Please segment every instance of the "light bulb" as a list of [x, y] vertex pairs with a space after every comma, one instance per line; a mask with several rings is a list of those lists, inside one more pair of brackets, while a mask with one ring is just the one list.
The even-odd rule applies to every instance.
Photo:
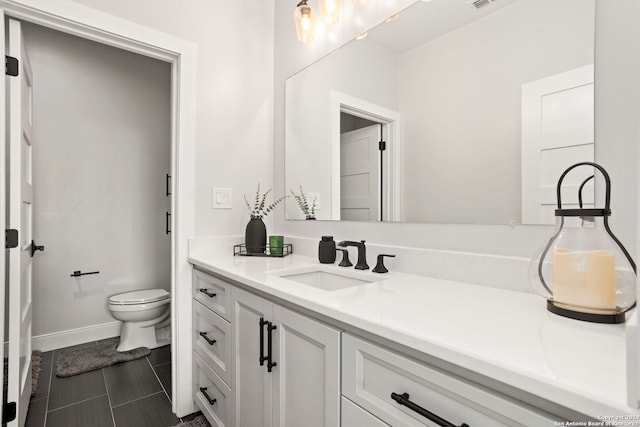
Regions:
[[342, 0], [320, 0], [319, 4], [321, 19], [328, 25], [332, 25], [338, 22], [340, 18], [342, 7]]
[[309, 44], [313, 41], [315, 26], [315, 15], [311, 7], [307, 4], [307, 0], [302, 0], [297, 6], [294, 12], [294, 19], [296, 30], [298, 40], [305, 44]]

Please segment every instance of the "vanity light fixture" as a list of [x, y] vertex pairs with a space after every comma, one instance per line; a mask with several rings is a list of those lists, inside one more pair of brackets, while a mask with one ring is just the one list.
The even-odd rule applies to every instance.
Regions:
[[328, 25], [334, 25], [339, 21], [342, 8], [342, 0], [320, 0], [319, 5], [321, 20]]
[[301, 0], [294, 11], [294, 19], [296, 30], [298, 40], [304, 44], [309, 44], [313, 41], [315, 26], [315, 15], [312, 8], [308, 4], [308, 0]]
[[371, 2], [373, 0], [353, 0], [354, 3], [362, 5], [365, 5]]
[[364, 32], [355, 37], [356, 40], [361, 40], [365, 39], [368, 35], [368, 32]]

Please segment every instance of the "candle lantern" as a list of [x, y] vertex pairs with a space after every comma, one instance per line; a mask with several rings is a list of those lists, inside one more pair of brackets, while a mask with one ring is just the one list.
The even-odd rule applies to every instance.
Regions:
[[[625, 312], [634, 307], [636, 302], [636, 266], [628, 252], [609, 227], [611, 182], [607, 171], [598, 164], [590, 162], [580, 162], [565, 170], [559, 179], [556, 190], [557, 197], [556, 226], [554, 233], [537, 257], [533, 259], [531, 272], [532, 281], [548, 298], [547, 309], [555, 314], [579, 320], [601, 323], [623, 323], [625, 319]], [[562, 205], [561, 189], [563, 181], [569, 172], [580, 166], [592, 166], [603, 175], [606, 187], [605, 204], [604, 208], [583, 208], [581, 192], [585, 184], [593, 175], [583, 182], [578, 191], [579, 209], [565, 209]]]

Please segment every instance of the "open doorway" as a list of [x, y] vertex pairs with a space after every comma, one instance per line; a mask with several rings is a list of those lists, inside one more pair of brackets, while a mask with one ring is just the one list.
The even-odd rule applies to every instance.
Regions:
[[333, 218], [356, 221], [399, 221], [401, 217], [400, 198], [401, 178], [399, 165], [402, 149], [402, 142], [400, 132], [400, 114], [396, 112], [332, 90], [331, 94], [332, 136], [332, 196]]
[[[171, 231], [171, 318], [182, 320], [171, 324], [172, 348], [191, 348], [191, 292], [189, 287], [177, 286], [190, 280], [191, 270], [188, 261], [188, 236], [193, 235], [194, 223], [192, 196], [194, 183], [193, 170], [195, 159], [195, 108], [197, 49], [193, 43], [71, 2], [42, 2], [36, 5], [27, 0], [15, 0], [10, 3], [2, 2], [0, 10], [3, 19], [9, 17], [26, 22], [36, 23], [46, 27], [166, 62], [171, 67], [171, 109], [170, 120], [171, 157], [170, 172], [173, 178], [167, 184], [172, 195], [170, 214], [166, 216], [165, 221]], [[193, 412], [193, 402], [191, 398], [191, 353], [179, 354], [172, 350], [171, 358], [173, 385], [173, 412], [181, 416]], [[8, 127], [4, 115], [0, 120], [0, 134], [5, 135]], [[5, 106], [9, 98], [3, 87], [0, 91], [0, 101]], [[3, 196], [0, 202], [0, 212], [11, 207]], [[24, 238], [19, 220], [14, 228], [20, 239]], [[21, 284], [10, 279], [5, 285], [10, 290]], [[3, 161], [0, 165], [0, 175], [5, 177], [7, 164]], [[6, 252], [23, 252], [25, 244]], [[7, 219], [7, 229], [14, 225]], [[7, 52], [4, 40], [0, 45]], [[0, 319], [4, 319], [4, 312], [0, 312]], [[4, 271], [5, 264], [1, 262], [0, 267]], [[6, 309], [3, 303], [0, 310]], [[9, 348], [13, 345], [9, 339]]]

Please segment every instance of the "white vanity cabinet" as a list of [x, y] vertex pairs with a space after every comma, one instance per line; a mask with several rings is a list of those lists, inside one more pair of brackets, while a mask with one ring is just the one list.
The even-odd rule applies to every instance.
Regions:
[[232, 352], [234, 356], [232, 385], [235, 426], [273, 427], [334, 427], [340, 425], [340, 331], [236, 287], [231, 287], [231, 304]]
[[212, 425], [220, 427], [398, 427], [451, 426], [493, 427], [502, 426], [552, 426], [563, 420], [487, 387], [342, 330], [350, 330], [350, 326], [328, 318], [324, 322], [302, 314], [269, 299], [267, 291], [259, 295], [218, 276], [194, 269], [193, 283], [194, 301], [194, 400]]

